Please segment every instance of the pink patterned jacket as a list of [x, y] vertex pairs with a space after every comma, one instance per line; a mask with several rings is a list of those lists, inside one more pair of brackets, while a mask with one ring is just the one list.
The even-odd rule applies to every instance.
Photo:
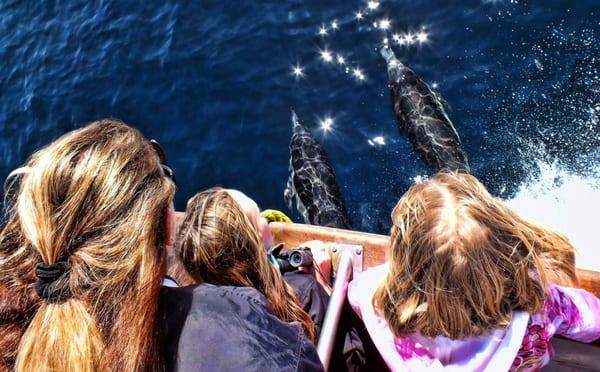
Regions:
[[394, 337], [385, 320], [376, 314], [372, 305], [372, 297], [380, 282], [384, 279], [388, 269], [387, 264], [365, 271], [349, 284], [348, 296], [351, 306], [362, 319], [374, 343], [389, 367], [395, 371], [420, 371], [424, 370], [465, 371], [509, 371], [537, 370], [549, 362], [554, 354], [550, 341], [555, 334], [583, 342], [592, 342], [600, 337], [600, 300], [590, 293], [584, 290], [551, 285], [547, 287], [548, 294], [544, 308], [538, 314], [530, 315], [524, 312], [515, 312], [511, 323], [508, 328], [491, 331], [488, 335], [461, 340], [454, 340], [441, 336], [430, 338], [415, 334], [399, 338]]

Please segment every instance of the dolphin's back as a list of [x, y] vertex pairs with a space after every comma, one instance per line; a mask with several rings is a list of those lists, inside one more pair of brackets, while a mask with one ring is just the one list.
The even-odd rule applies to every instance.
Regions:
[[391, 91], [392, 103], [398, 126], [402, 134], [407, 137], [421, 158], [436, 172], [442, 169], [455, 170], [469, 170], [467, 158], [457, 133], [444, 109], [439, 97], [409, 68], [396, 59], [392, 51], [388, 48], [386, 53], [382, 52], [388, 63], [389, 82]]
[[314, 225], [325, 226], [349, 229], [351, 227], [343, 198], [335, 177], [335, 173], [326, 155], [321, 146], [307, 129], [296, 121], [290, 144], [290, 165], [291, 175], [285, 195], [289, 205], [291, 205], [292, 199], [295, 195], [298, 209], [303, 215], [306, 223]]

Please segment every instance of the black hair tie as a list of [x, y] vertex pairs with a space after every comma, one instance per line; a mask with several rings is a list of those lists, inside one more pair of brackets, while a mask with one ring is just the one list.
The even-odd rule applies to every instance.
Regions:
[[37, 279], [35, 286], [36, 291], [39, 297], [45, 299], [49, 302], [53, 303], [66, 301], [70, 296], [70, 292], [68, 280], [68, 277], [71, 267], [68, 257], [62, 257], [56, 262], [48, 265], [42, 262], [36, 265], [35, 272]]

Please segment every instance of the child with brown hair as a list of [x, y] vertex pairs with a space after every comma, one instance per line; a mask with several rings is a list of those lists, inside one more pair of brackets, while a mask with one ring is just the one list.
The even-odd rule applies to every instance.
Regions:
[[[181, 288], [163, 288], [163, 308], [171, 310], [170, 316], [165, 321], [167, 351], [166, 367], [173, 370], [207, 370], [277, 370], [322, 371], [322, 366], [312, 342], [316, 338], [314, 325], [308, 314], [302, 309], [293, 291], [284, 281], [278, 269], [269, 261], [264, 244], [269, 225], [260, 217], [257, 205], [239, 191], [213, 188], [197, 194], [188, 201], [185, 218], [179, 228], [176, 245], [176, 253], [195, 285]], [[180, 305], [189, 297], [189, 310]]]
[[302, 310], [291, 288], [285, 284], [277, 268], [271, 264], [264, 249], [260, 231], [264, 230], [265, 221], [261, 224], [258, 208], [251, 218], [244, 210], [244, 206], [233, 198], [239, 195], [237, 191], [213, 188], [197, 194], [188, 201], [185, 218], [181, 225], [176, 248], [178, 254], [186, 270], [196, 283], [204, 283], [254, 288], [264, 295], [274, 314], [282, 320], [290, 322], [296, 321], [303, 326], [306, 335], [314, 341], [314, 326], [308, 315]]
[[473, 370], [511, 370], [538, 369], [548, 363], [552, 356], [551, 338], [557, 334], [583, 342], [590, 342], [600, 337], [600, 299], [583, 290], [556, 284], [574, 285], [576, 281], [573, 248], [565, 237], [554, 231], [524, 220], [497, 198], [491, 196], [482, 184], [472, 176], [462, 173], [441, 173], [426, 182], [414, 185], [399, 201], [392, 214], [391, 247], [387, 264], [364, 272], [351, 283], [349, 291], [350, 303], [363, 320], [378, 349], [390, 368], [396, 370], [448, 369]]

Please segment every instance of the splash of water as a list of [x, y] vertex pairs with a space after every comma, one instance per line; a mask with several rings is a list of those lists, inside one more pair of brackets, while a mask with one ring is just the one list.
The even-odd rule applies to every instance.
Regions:
[[535, 163], [539, 170], [538, 175], [522, 184], [513, 198], [507, 202], [523, 216], [534, 221], [547, 225], [559, 230], [568, 237], [577, 250], [577, 267], [600, 271], [599, 239], [598, 232], [600, 217], [600, 163], [597, 162], [590, 167], [588, 174], [584, 175], [574, 173], [562, 166], [556, 161], [550, 163], [539, 160]]

